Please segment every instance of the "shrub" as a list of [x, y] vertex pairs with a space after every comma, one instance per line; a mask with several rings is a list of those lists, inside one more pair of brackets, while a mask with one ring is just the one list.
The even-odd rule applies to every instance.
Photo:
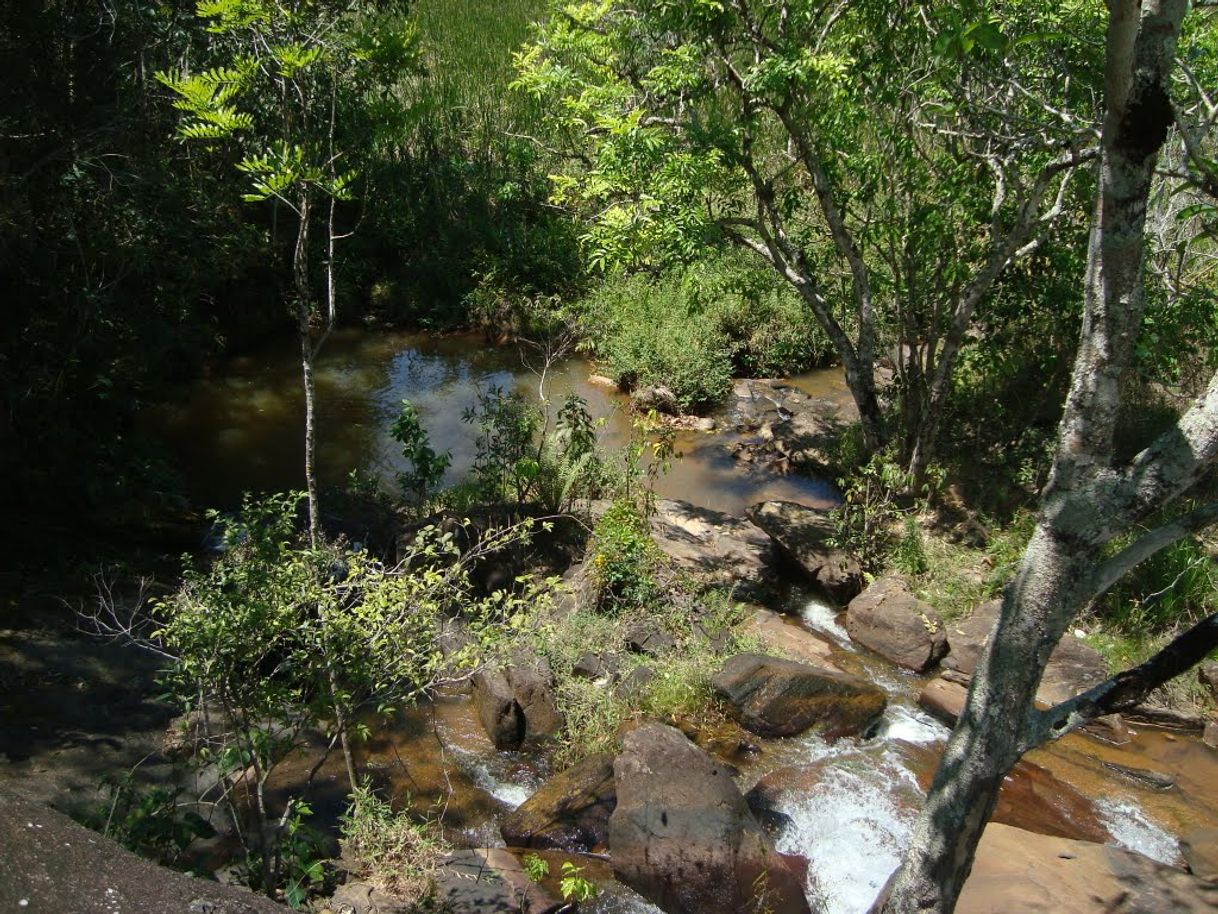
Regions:
[[343, 860], [352, 874], [397, 897], [407, 906], [421, 904], [434, 895], [435, 875], [440, 862], [449, 849], [438, 824], [432, 821], [417, 822], [405, 814], [394, 813], [389, 802], [377, 797], [366, 784], [352, 794], [350, 807], [340, 822]]
[[661, 553], [652, 538], [646, 517], [633, 502], [618, 499], [595, 525], [591, 544], [589, 566], [595, 604], [600, 610], [616, 613], [632, 608], [643, 608], [663, 598], [663, 593], [656, 579]]
[[645, 274], [618, 274], [610, 277], [578, 306], [591, 348], [617, 382], [627, 388], [643, 385], [663, 385], [672, 389], [683, 409], [694, 410], [716, 402], [728, 392], [733, 375], [786, 375], [808, 370], [824, 360], [830, 349], [814, 318], [797, 296], [769, 273], [735, 254], [718, 254], [708, 259], [654, 276]]

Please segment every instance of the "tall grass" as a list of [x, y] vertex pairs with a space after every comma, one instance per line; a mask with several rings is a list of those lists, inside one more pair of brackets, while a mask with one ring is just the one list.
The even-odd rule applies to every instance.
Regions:
[[422, 93], [430, 128], [450, 137], [462, 138], [468, 157], [486, 161], [509, 134], [528, 133], [540, 119], [540, 107], [524, 94], [507, 89], [514, 76], [513, 55], [531, 36], [531, 25], [545, 15], [548, 0], [419, 0], [413, 9], [413, 17], [419, 28], [426, 73], [423, 78], [427, 92]]

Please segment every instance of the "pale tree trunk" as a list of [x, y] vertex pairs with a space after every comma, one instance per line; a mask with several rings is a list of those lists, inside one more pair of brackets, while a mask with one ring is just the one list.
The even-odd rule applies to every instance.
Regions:
[[308, 261], [310, 200], [307, 192], [302, 194], [298, 205], [299, 223], [293, 261], [293, 272], [296, 298], [299, 340], [301, 348], [301, 362], [305, 407], [304, 457], [310, 541], [315, 548], [320, 540], [318, 489], [315, 467], [316, 437], [315, 406], [315, 380], [314, 373], [316, 350], [312, 335], [312, 300], [310, 286]]
[[[948, 746], [898, 872], [876, 907], [887, 914], [953, 911], [1006, 774], [1029, 747], [1069, 729], [1068, 717], [1036, 711], [1033, 701], [1049, 656], [1077, 612], [1112, 583], [1113, 568], [1100, 559], [1110, 541], [1188, 490], [1218, 457], [1218, 374], [1206, 394], [1172, 428], [1125, 467], [1113, 467], [1113, 434], [1120, 406], [1120, 381], [1131, 361], [1143, 307], [1141, 288], [1146, 206], [1158, 153], [1174, 116], [1167, 91], [1180, 24], [1188, 7], [1186, 0], [1111, 0], [1105, 81], [1107, 110], [1103, 130], [1099, 187], [1089, 246], [1082, 335], [1060, 433], [1058, 450], [1036, 527], [1015, 579], [1006, 591], [999, 621], [975, 673], [965, 707]], [[1136, 542], [1127, 567], [1174, 540], [1160, 529]], [[1094, 702], [1074, 717], [1097, 711]]]

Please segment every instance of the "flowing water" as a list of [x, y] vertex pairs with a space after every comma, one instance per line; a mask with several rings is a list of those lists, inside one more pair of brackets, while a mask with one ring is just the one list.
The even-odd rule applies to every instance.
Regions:
[[[354, 468], [375, 474], [388, 484], [405, 465], [388, 430], [404, 398], [415, 404], [435, 449], [454, 455], [446, 480], [450, 484], [468, 475], [473, 465], [476, 430], [462, 415], [475, 405], [478, 393], [495, 387], [539, 400], [542, 384], [527, 355], [512, 347], [489, 347], [482, 337], [469, 334], [439, 336], [395, 331], [346, 330], [335, 334], [327, 343], [316, 369], [319, 477], [324, 485], [339, 485]], [[297, 350], [286, 342], [220, 365], [177, 397], [149, 411], [146, 426], [166, 440], [197, 503], [224, 508], [234, 508], [244, 490], [269, 491], [303, 487], [303, 399]], [[837, 502], [836, 492], [829, 481], [777, 474], [757, 465], [743, 465], [733, 458], [728, 448], [740, 439], [731, 406], [715, 415], [724, 432], [679, 432], [676, 443], [681, 456], [657, 485], [658, 494], [737, 514], [758, 501], [780, 497], [824, 508]], [[545, 397], [556, 407], [571, 392], [585, 398], [593, 417], [604, 420], [600, 438], [609, 448], [623, 444], [632, 433], [626, 398], [589, 380], [594, 368], [578, 356], [551, 368], [545, 379]], [[842, 404], [847, 398], [840, 371], [827, 370], [792, 379], [794, 387], [823, 400]]]
[[[810, 856], [808, 891], [832, 914], [862, 914], [896, 866], [924, 795], [925, 781], [949, 732], [915, 704], [923, 681], [853, 647], [832, 606], [804, 598], [791, 612], [832, 645], [838, 665], [887, 689], [891, 704], [874, 736], [829, 743], [817, 736], [765, 741], [763, 753], [740, 772], [740, 787], [747, 790], [764, 776], [789, 772], [793, 787], [780, 793], [779, 808], [787, 823], [775, 840], [781, 850]], [[453, 451], [449, 482], [470, 472], [475, 432], [461, 414], [475, 403], [477, 392], [495, 386], [539, 397], [539, 380], [514, 349], [489, 349], [479, 337], [351, 331], [336, 335], [318, 366], [320, 470], [324, 483], [337, 484], [354, 467], [391, 479], [401, 462], [387, 429], [403, 398], [414, 402], [437, 450]], [[197, 499], [209, 505], [233, 506], [244, 489], [269, 490], [301, 485], [302, 404], [295, 351], [287, 345], [233, 361], [176, 400], [151, 412], [148, 423], [171, 443]], [[378, 729], [364, 748], [363, 767], [415, 809], [441, 815], [452, 838], [468, 845], [500, 844], [498, 822], [536, 789], [548, 773], [543, 760], [493, 750], [467, 697], [458, 694], [408, 712], [392, 727]], [[1218, 819], [1218, 756], [1193, 741], [1151, 731], [1124, 747], [1105, 746], [1078, 735], [1028, 757], [1095, 801], [1098, 816], [1119, 844], [1172, 864], [1180, 857], [1174, 834]], [[728, 448], [740, 439], [731, 407], [716, 416], [723, 430], [712, 434], [683, 432], [676, 443], [683, 456], [659, 483], [659, 494], [738, 514], [764, 498], [787, 498], [818, 507], [834, 503], [837, 494], [826, 482], [779, 475], [734, 461]], [[623, 443], [631, 432], [623, 397], [589, 381], [592, 365], [572, 358], [547, 374], [546, 392], [552, 403], [573, 392], [585, 398], [594, 416], [606, 419], [601, 435], [609, 446]], [[589, 910], [603, 914], [644, 914], [660, 910], [611, 881]], [[1172, 772], [1178, 786], [1165, 792], [1129, 785], [1104, 768], [1105, 763]], [[791, 381], [807, 395], [840, 403], [846, 397], [839, 372], [820, 372]], [[341, 804], [343, 781], [341, 761], [332, 757], [316, 779]], [[309, 767], [302, 759], [300, 771], [283, 774], [289, 783]]]

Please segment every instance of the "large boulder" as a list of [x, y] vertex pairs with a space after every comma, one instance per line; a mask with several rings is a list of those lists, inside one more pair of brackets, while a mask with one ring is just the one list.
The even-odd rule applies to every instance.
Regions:
[[761, 654], [740, 654], [729, 659], [712, 681], [713, 688], [730, 703], [745, 728], [762, 736], [791, 736], [816, 726], [829, 739], [861, 733], [884, 712], [888, 699], [883, 691], [865, 680], [820, 668]]
[[997, 823], [988, 825], [980, 843], [974, 865], [956, 907], [957, 914], [1145, 914], [1200, 914], [1218, 909], [1218, 884], [1207, 883], [1194, 876], [1119, 847], [1039, 835]]
[[884, 577], [876, 580], [847, 606], [845, 628], [852, 639], [901, 666], [916, 672], [924, 672], [935, 666], [948, 651], [948, 642], [943, 622], [932, 607], [912, 595], [902, 580], [895, 577]]
[[754, 506], [748, 513], [749, 519], [770, 537], [782, 555], [802, 571], [812, 583], [816, 584], [838, 603], [849, 601], [862, 587], [862, 571], [856, 560], [829, 543], [837, 532], [828, 513], [789, 501], [769, 501]]
[[[1107, 678], [1106, 666], [1100, 653], [1072, 634], [1066, 634], [1051, 654], [1037, 697], [1038, 701], [1045, 704], [1057, 704], [1093, 687]], [[953, 623], [948, 627], [947, 636], [950, 642], [950, 652], [944, 662], [945, 666], [969, 676], [973, 674], [999, 617], [1001, 600], [993, 600], [978, 606], [968, 618]]]
[[570, 851], [591, 851], [607, 843], [609, 817], [616, 803], [612, 756], [603, 753], [591, 756], [552, 778], [502, 822], [501, 833], [508, 846], [536, 848], [553, 848]]
[[497, 749], [518, 750], [527, 742], [533, 742], [557, 735], [564, 727], [564, 719], [556, 704], [553, 674], [546, 660], [524, 649], [515, 653], [509, 663], [501, 668], [491, 667], [480, 670], [473, 678], [473, 695], [481, 723]]
[[653, 411], [664, 414], [673, 415], [679, 415], [681, 411], [679, 400], [675, 394], [670, 388], [663, 386], [650, 386], [636, 389], [631, 395], [631, 406], [635, 411], [645, 413]]
[[651, 532], [659, 548], [679, 567], [708, 583], [732, 586], [745, 598], [767, 598], [774, 592], [777, 584], [772, 561], [773, 548], [769, 537], [744, 519], [674, 499], [657, 500], [651, 520]]
[[827, 641], [777, 613], [758, 606], [742, 627], [743, 633], [757, 638], [765, 648], [777, 654], [824, 669], [834, 670], [838, 669], [832, 658], [832, 649]]
[[608, 824], [613, 870], [619, 879], [670, 914], [734, 914], [746, 910], [768, 910], [778, 914], [810, 914], [805, 895], [806, 861], [775, 852], [727, 770], [674, 729], [660, 724], [647, 724], [626, 735], [623, 751], [614, 764], [618, 802]]
[[81, 826], [64, 815], [16, 793], [0, 789], [0, 846], [3, 850], [3, 876], [0, 880], [0, 912], [61, 912], [65, 914], [164, 914], [170, 912], [224, 914], [283, 914], [283, 907], [246, 889], [210, 882], [163, 868], [124, 849], [115, 841]]

